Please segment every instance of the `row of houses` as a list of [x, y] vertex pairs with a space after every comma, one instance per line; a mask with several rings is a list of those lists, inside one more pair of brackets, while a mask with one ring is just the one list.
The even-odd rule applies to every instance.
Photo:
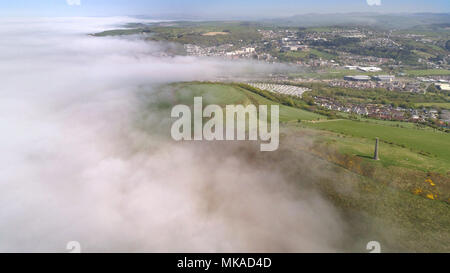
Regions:
[[342, 103], [339, 102], [334, 99], [325, 97], [314, 97], [315, 101], [315, 104], [323, 108], [330, 110], [360, 115], [378, 119], [391, 120], [418, 122], [424, 122], [429, 119], [435, 120], [440, 118], [438, 111], [433, 109], [407, 109], [390, 105], [366, 104]]

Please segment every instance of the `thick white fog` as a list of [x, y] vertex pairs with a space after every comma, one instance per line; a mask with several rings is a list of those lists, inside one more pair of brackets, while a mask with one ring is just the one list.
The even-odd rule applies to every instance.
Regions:
[[[342, 233], [342, 225], [336, 211], [316, 193], [309, 192], [283, 180], [282, 175], [275, 169], [262, 170], [246, 164], [246, 160], [224, 148], [226, 145], [179, 144], [154, 138], [144, 130], [136, 128], [135, 118], [143, 109], [136, 94], [140, 87], [168, 82], [211, 79], [231, 72], [240, 72], [250, 65], [260, 69], [268, 69], [264, 65], [233, 63], [189, 57], [157, 57], [164, 45], [133, 39], [93, 37], [86, 35], [135, 20], [130, 18], [89, 18], [19, 19], [0, 19], [0, 251], [41, 251], [64, 252], [68, 241], [79, 241], [84, 251], [114, 252], [119, 251], [142, 251], [146, 252], [175, 251], [335, 251]], [[231, 151], [241, 149], [232, 146]]]

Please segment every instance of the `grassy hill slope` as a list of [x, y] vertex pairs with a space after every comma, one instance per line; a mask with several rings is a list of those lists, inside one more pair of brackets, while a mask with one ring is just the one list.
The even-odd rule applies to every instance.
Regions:
[[[282, 126], [281, 131], [280, 150], [263, 157], [259, 160], [271, 160], [285, 171], [286, 175], [301, 185], [310, 180], [329, 201], [335, 204], [349, 228], [349, 238], [345, 239], [347, 251], [364, 251], [365, 243], [375, 239], [381, 242], [384, 251], [443, 252], [450, 252], [450, 180], [446, 171], [450, 171], [450, 135], [428, 129], [414, 129], [414, 126], [402, 128], [388, 122], [373, 122], [346, 120], [327, 120], [323, 116], [297, 108], [280, 105]], [[203, 105], [214, 104], [224, 106], [228, 104], [274, 104], [275, 102], [234, 84], [189, 82], [172, 84], [162, 87], [158, 93], [152, 93], [152, 105], [166, 111], [176, 104], [192, 105], [194, 96], [203, 96]], [[375, 137], [381, 137], [381, 161], [375, 161], [371, 159]], [[311, 164], [320, 166], [320, 178], [309, 169]]]

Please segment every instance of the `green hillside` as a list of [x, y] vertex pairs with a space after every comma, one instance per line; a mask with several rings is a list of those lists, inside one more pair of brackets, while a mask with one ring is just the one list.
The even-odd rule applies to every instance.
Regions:
[[381, 141], [388, 143], [397, 145], [401, 147], [410, 149], [412, 151], [419, 153], [423, 153], [435, 158], [445, 161], [450, 168], [450, 134], [437, 131], [416, 129], [392, 127], [374, 123], [349, 120], [338, 120], [336, 121], [321, 123], [314, 123], [309, 125], [310, 127], [339, 133], [356, 137], [373, 139], [379, 137]]
[[[191, 83], [180, 83], [171, 85], [172, 89], [171, 91], [175, 94], [176, 102], [180, 104], [192, 105], [194, 96], [203, 96], [203, 105], [210, 104], [217, 104], [223, 106], [230, 104], [241, 104], [246, 105], [250, 104], [259, 105], [272, 105], [276, 103], [259, 95], [237, 86], [217, 83], [202, 83], [195, 82]], [[284, 105], [280, 105], [280, 121], [284, 122], [302, 120], [309, 120], [326, 119], [323, 116], [304, 110]]]
[[[300, 185], [312, 181], [314, 185], [328, 200], [334, 204], [349, 226], [348, 233], [353, 235], [346, 240], [348, 251], [361, 251], [368, 241], [376, 239], [382, 243], [385, 252], [409, 251], [448, 252], [450, 244], [450, 180], [447, 172], [450, 171], [450, 135], [442, 132], [436, 132], [430, 128], [422, 129], [416, 128], [414, 124], [369, 120], [328, 120], [322, 116], [298, 108], [281, 105], [281, 137], [279, 150], [262, 156], [265, 160], [274, 161], [285, 171], [285, 175]], [[165, 117], [170, 108], [176, 104], [192, 105], [194, 96], [202, 96], [204, 105], [217, 104], [223, 106], [230, 104], [275, 104], [275, 102], [258, 94], [258, 90], [244, 89], [245, 85], [216, 83], [188, 82], [171, 84], [160, 88], [158, 92], [151, 93], [150, 104], [163, 110]], [[380, 137], [381, 141], [380, 151], [381, 161], [372, 161], [374, 137]], [[320, 180], [309, 169], [311, 164], [320, 166]], [[307, 160], [306, 168], [301, 164]]]

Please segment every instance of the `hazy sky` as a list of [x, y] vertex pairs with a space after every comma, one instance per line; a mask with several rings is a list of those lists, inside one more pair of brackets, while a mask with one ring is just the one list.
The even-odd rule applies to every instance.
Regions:
[[124, 15], [145, 15], [160, 16], [175, 15], [179, 16], [222, 17], [232, 18], [237, 17], [263, 17], [286, 16], [305, 13], [361, 12], [450, 12], [450, 1], [444, 0], [323, 0], [222, 0], [104, 0], [0, 0], [0, 16], [101, 16]]

